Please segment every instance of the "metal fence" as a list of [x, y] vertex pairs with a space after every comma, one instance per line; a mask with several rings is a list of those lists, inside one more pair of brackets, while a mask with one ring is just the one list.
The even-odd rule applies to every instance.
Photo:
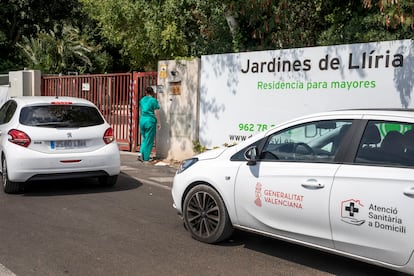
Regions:
[[109, 124], [113, 127], [115, 135], [121, 150], [134, 151], [139, 150], [140, 142], [140, 136], [138, 124], [139, 120], [138, 103], [143, 96], [146, 86], [155, 86], [157, 83], [157, 72], [134, 72], [132, 73], [104, 74], [94, 75], [47, 76], [42, 76], [42, 95], [49, 96], [68, 96], [82, 98], [86, 99], [92, 102], [99, 108]]

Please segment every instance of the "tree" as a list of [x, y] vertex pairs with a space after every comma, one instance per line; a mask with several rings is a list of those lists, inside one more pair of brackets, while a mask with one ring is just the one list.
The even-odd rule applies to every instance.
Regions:
[[380, 0], [374, 5], [373, 1], [369, 0], [363, 0], [362, 3], [354, 1], [343, 1], [339, 3], [334, 3], [330, 1], [324, 2], [325, 9], [331, 11], [326, 17], [327, 26], [318, 39], [318, 45], [325, 45], [347, 43], [382, 41], [414, 38], [414, 30], [410, 27], [409, 20], [404, 21], [404, 24], [392, 24], [388, 22], [389, 14], [393, 14], [398, 10], [406, 10], [410, 5], [413, 9], [413, 0], [400, 0], [398, 5], [393, 3], [397, 3], [397, 1], [386, 1]]
[[380, 13], [383, 17], [384, 23], [387, 28], [396, 29], [400, 27], [404, 29], [409, 29], [414, 30], [414, 0], [404, 0], [396, 1], [398, 0], [387, 1], [381, 0], [374, 4], [372, 0], [363, 0], [363, 4], [365, 8], [370, 9], [377, 5]]
[[130, 61], [131, 70], [155, 70], [158, 60], [179, 57], [197, 56], [215, 51], [232, 51], [232, 37], [226, 22], [223, 3], [216, 0], [212, 1], [184, 0], [162, 0], [156, 1], [134, 0], [121, 0], [117, 1], [105, 0], [98, 2], [91, 0], [81, 0], [88, 14], [97, 21], [102, 35], [112, 44], [120, 49], [122, 58]]
[[[26, 43], [30, 41], [35, 42], [38, 31], [39, 32], [49, 33], [49, 30], [61, 32], [64, 25], [69, 26], [80, 26], [83, 28], [89, 25], [90, 21], [88, 16], [84, 16], [80, 3], [76, 0], [58, 0], [54, 1], [42, 0], [8, 0], [0, 2], [0, 72], [6, 72], [12, 70], [22, 69], [24, 65], [27, 65], [26, 56], [22, 56], [17, 43]], [[22, 41], [25, 36], [27, 41]]]
[[131, 68], [139, 68], [140, 64], [144, 63], [150, 49], [148, 49], [147, 37], [145, 35], [145, 19], [146, 21], [145, 11], [148, 7], [147, 1], [134, 1], [128, 0], [110, 1], [106, 0], [97, 2], [93, 0], [82, 0], [85, 9], [90, 16], [97, 22], [101, 35], [107, 39], [109, 43], [115, 47], [120, 49], [120, 55], [124, 61], [129, 61]]
[[225, 2], [230, 12], [237, 22], [239, 33], [241, 49], [246, 51], [257, 50], [276, 49], [298, 47], [311, 46], [315, 46], [317, 36], [323, 28], [324, 21], [323, 20], [322, 0], [299, 0], [295, 1], [281, 0], [259, 0], [255, 1], [249, 0], [242, 0], [240, 1], [233, 0]]
[[24, 36], [22, 43], [17, 43], [17, 46], [21, 48], [28, 61], [26, 65], [31, 68], [40, 70], [45, 73], [65, 73], [73, 71], [74, 72], [81, 73], [90, 72], [93, 64], [90, 58], [94, 52], [98, 52], [101, 48], [95, 47], [84, 38], [78, 29], [68, 25], [64, 25], [61, 31], [56, 27], [48, 32], [42, 31], [38, 31], [37, 36], [28, 38]]
[[[322, 0], [210, 0], [206, 1], [196, 0], [62, 0], [51, 1], [42, 0], [10, 0], [0, 2], [0, 72], [21, 67], [28, 64], [15, 44], [30, 45], [33, 49], [31, 55], [38, 51], [36, 60], [48, 66], [53, 66], [45, 57], [40, 58], [41, 51], [48, 51], [48, 55], [52, 56], [52, 52], [41, 40], [48, 41], [53, 34], [65, 50], [68, 42], [73, 34], [67, 33], [63, 36], [63, 29], [72, 26], [77, 32], [75, 41], [82, 42], [82, 47], [92, 47], [90, 51], [84, 49], [82, 53], [60, 56], [60, 69], [55, 65], [53, 72], [60, 70], [73, 70], [81, 72], [131, 71], [156, 70], [158, 60], [234, 52], [277, 49], [337, 44], [414, 38], [414, 0], [346, 0], [342, 1]], [[68, 68], [63, 69], [62, 63]]]

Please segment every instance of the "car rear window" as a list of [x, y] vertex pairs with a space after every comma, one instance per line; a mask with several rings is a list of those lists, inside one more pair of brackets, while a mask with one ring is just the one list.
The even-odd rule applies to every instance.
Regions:
[[21, 124], [30, 126], [53, 127], [85, 127], [99, 125], [104, 123], [104, 120], [99, 112], [96, 108], [90, 106], [74, 105], [40, 105], [38, 106], [30, 106], [22, 108], [19, 120]]

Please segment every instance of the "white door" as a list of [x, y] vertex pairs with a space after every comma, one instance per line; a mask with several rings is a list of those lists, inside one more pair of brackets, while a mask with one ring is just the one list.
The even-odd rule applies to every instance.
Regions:
[[[368, 125], [367, 130], [373, 126], [378, 129], [376, 135], [364, 133], [366, 137], [378, 137], [373, 141], [361, 144], [356, 159], [356, 165], [344, 165], [340, 167], [335, 177], [330, 206], [333, 237], [336, 249], [350, 253], [367, 257], [396, 265], [403, 265], [408, 261], [414, 250], [414, 166], [414, 156], [406, 145], [402, 147], [398, 146], [404, 139], [398, 140], [396, 145], [391, 146], [392, 152], [388, 153], [384, 151], [387, 143], [385, 137], [393, 131], [387, 131], [385, 126], [393, 124], [381, 122], [373, 122]], [[398, 130], [403, 135], [410, 127], [404, 126]], [[414, 138], [407, 142], [414, 144]]]
[[261, 162], [254, 166], [242, 165], [237, 176], [235, 199], [238, 219], [241, 225], [269, 233], [286, 236], [308, 242], [316, 243], [325, 246], [332, 247], [329, 219], [329, 197], [334, 174], [338, 166], [333, 164], [323, 164], [301, 163], [298, 170], [298, 163], [269, 162]]
[[332, 128], [326, 128], [322, 130], [313, 123], [306, 124], [279, 132], [269, 137], [260, 156], [260, 161], [255, 165], [242, 164], [237, 175], [235, 190], [235, 201], [238, 220], [241, 226], [254, 229], [271, 234], [283, 236], [317, 244], [328, 247], [333, 247], [329, 217], [329, 206], [330, 194], [334, 175], [340, 165], [333, 162], [336, 151], [335, 138], [340, 134], [339, 129], [345, 123], [332, 122]]

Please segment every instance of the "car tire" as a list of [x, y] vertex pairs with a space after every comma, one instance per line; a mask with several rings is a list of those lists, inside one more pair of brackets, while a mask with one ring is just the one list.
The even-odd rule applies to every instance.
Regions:
[[3, 189], [5, 193], [10, 193], [8, 194], [17, 193], [20, 191], [20, 185], [18, 182], [10, 181], [8, 176], [8, 172], [7, 163], [5, 158], [2, 158], [2, 179]]
[[116, 184], [118, 176], [119, 175], [116, 175], [112, 176], [103, 176], [98, 178], [99, 183], [101, 186], [108, 187], [112, 187]]
[[203, 184], [204, 185], [198, 185], [192, 188], [187, 194], [184, 200], [183, 213], [183, 217], [186, 228], [191, 234], [193, 238], [199, 241], [207, 243], [218, 243], [230, 237], [233, 232], [233, 228], [226, 208], [224, 203], [218, 192], [211, 187]]

